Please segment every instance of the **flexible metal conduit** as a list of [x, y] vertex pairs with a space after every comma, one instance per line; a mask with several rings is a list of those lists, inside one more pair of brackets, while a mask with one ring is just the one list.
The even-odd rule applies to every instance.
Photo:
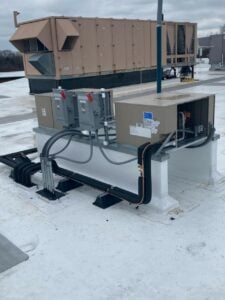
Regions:
[[80, 136], [82, 135], [79, 131], [72, 129], [68, 129], [61, 131], [52, 136], [45, 144], [43, 148], [41, 153], [41, 157], [49, 158], [51, 148], [54, 144], [56, 142], [60, 139], [66, 136], [76, 135]]

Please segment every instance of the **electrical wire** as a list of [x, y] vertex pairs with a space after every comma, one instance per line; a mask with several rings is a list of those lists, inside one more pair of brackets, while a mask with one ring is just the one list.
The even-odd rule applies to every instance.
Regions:
[[49, 157], [49, 154], [52, 146], [60, 139], [66, 136], [76, 135], [81, 136], [83, 136], [80, 131], [79, 131], [72, 129], [65, 129], [67, 130], [63, 130], [59, 132], [58, 132], [54, 135], [45, 143], [41, 153], [41, 157]]
[[92, 139], [91, 132], [89, 132], [90, 144], [90, 153], [88, 158], [84, 161], [77, 161], [73, 159], [72, 159], [62, 156], [57, 155], [59, 154], [66, 150], [70, 144], [72, 140], [72, 139], [76, 134], [77, 136], [77, 132], [70, 134], [70, 137], [65, 146], [59, 151], [53, 154], [49, 154], [48, 157], [51, 159], [60, 159], [68, 161], [75, 163], [84, 164], [88, 163], [92, 158], [93, 154], [93, 143]]
[[110, 163], [116, 165], [122, 165], [130, 163], [136, 160], [138, 159], [136, 157], [125, 161], [120, 162], [116, 162], [112, 160], [108, 157], [104, 151], [98, 136], [97, 131], [96, 133], [96, 138], [99, 149], [104, 158]]
[[189, 146], [186, 148], [189, 149], [199, 148], [203, 146], [204, 146], [209, 143], [212, 139], [214, 135], [215, 131], [215, 128], [211, 125], [213, 124], [209, 124], [209, 131], [210, 131], [208, 136], [205, 141], [200, 144]]
[[[105, 137], [105, 134], [98, 134], [98, 137]], [[114, 134], [108, 134], [108, 136], [116, 136], [116, 133], [112, 133]]]
[[56, 159], [60, 159], [74, 163], [81, 164], [86, 164], [92, 159], [93, 155], [93, 142], [90, 134], [90, 152], [89, 156], [86, 160], [82, 161], [79, 161], [72, 159], [62, 156], [55, 155], [54, 158]]
[[53, 158], [53, 159], [59, 154], [66, 150], [66, 149], [70, 144], [72, 140], [72, 138], [73, 138], [75, 134], [72, 134], [64, 147], [59, 151], [55, 153], [51, 154], [49, 154], [49, 157]]

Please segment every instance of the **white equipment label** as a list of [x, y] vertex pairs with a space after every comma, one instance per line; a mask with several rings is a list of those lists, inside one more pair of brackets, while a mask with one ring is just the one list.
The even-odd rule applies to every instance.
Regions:
[[151, 112], [143, 112], [143, 123], [139, 123], [134, 126], [135, 125], [131, 125], [129, 126], [130, 130], [130, 135], [138, 136], [140, 137], [151, 138], [152, 134], [157, 134], [158, 132], [158, 127], [160, 124], [160, 122], [153, 119], [153, 113]]
[[138, 136], [140, 137], [151, 138], [151, 130], [150, 128], [146, 128], [139, 126], [134, 126], [130, 125], [130, 135]]

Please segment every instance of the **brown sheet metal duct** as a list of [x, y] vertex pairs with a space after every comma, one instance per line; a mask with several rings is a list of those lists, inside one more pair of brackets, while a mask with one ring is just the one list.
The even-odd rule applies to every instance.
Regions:
[[167, 32], [168, 36], [171, 49], [171, 55], [174, 55], [175, 53], [175, 36], [176, 28], [174, 24], [168, 24], [167, 27]]
[[79, 37], [79, 33], [78, 31], [73, 24], [74, 23], [70, 20], [66, 19], [56, 19], [57, 36], [58, 50], [63, 50], [64, 45], [67, 39], [68, 38], [72, 38], [74, 42], [75, 40], [75, 38]]
[[50, 31], [50, 25], [49, 20], [43, 20], [39, 21], [25, 24], [21, 24], [14, 34], [10, 40], [10, 41], [16, 48], [22, 52], [24, 52], [24, 40], [33, 39], [38, 39], [50, 52], [52, 49], [52, 45]]
[[187, 53], [190, 53], [192, 41], [193, 35], [194, 27], [190, 25], [189, 25], [187, 26], [186, 27], [186, 49]]

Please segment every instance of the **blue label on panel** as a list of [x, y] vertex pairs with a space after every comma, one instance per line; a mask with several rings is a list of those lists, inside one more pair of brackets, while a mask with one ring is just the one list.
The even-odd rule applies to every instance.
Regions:
[[145, 119], [149, 120], [152, 120], [153, 118], [153, 113], [151, 112], [146, 112], [142, 113], [144, 114], [144, 119], [147, 120]]

